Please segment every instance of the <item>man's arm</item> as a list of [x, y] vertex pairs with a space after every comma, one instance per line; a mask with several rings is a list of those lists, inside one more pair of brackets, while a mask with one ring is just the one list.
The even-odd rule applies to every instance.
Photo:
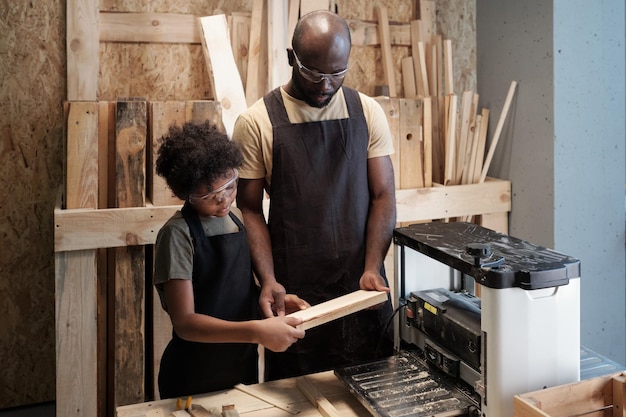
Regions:
[[365, 269], [360, 281], [360, 288], [368, 290], [390, 290], [385, 285], [384, 281], [380, 275], [380, 269], [390, 245], [396, 221], [395, 187], [393, 167], [389, 156], [382, 156], [368, 159], [368, 180], [370, 195], [370, 207], [367, 225], [366, 248]]
[[264, 178], [260, 179], [240, 179], [238, 187], [237, 206], [242, 212], [247, 231], [253, 266], [256, 274], [261, 284], [260, 308], [265, 317], [270, 317], [274, 315], [272, 307], [278, 316], [285, 315], [285, 288], [276, 281], [275, 276], [270, 236], [263, 212], [263, 196]]

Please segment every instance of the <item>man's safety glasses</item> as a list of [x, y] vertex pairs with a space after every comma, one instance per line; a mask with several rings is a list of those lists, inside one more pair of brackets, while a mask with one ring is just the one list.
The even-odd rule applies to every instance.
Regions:
[[309, 69], [303, 65], [296, 54], [295, 50], [292, 50], [294, 58], [300, 74], [308, 81], [314, 83], [320, 83], [325, 79], [332, 83], [342, 80], [345, 76], [349, 68], [330, 74], [323, 73]]
[[238, 169], [233, 169], [234, 174], [232, 178], [224, 184], [218, 188], [201, 196], [189, 195], [189, 202], [199, 202], [202, 204], [221, 204], [224, 199], [231, 196], [237, 188], [238, 178]]

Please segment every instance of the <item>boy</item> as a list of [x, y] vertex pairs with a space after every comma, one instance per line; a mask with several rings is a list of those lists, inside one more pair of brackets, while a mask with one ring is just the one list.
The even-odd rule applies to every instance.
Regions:
[[[301, 320], [282, 316], [261, 320], [258, 308], [259, 291], [253, 278], [249, 249], [240, 211], [231, 206], [237, 194], [238, 171], [243, 159], [238, 146], [225, 135], [208, 123], [200, 124], [185, 123], [182, 127], [171, 126], [168, 135], [162, 138], [155, 169], [176, 196], [185, 202], [183, 208], [172, 216], [158, 233], [156, 244], [154, 281], [163, 307], [169, 314], [173, 325], [173, 336], [164, 352], [159, 373], [159, 389], [161, 398], [178, 397], [230, 388], [239, 383], [250, 384], [258, 381], [257, 343], [273, 351], [284, 351], [293, 343], [304, 336], [304, 331], [295, 328]], [[293, 295], [288, 295], [291, 308], [296, 310], [308, 307], [306, 302]]]

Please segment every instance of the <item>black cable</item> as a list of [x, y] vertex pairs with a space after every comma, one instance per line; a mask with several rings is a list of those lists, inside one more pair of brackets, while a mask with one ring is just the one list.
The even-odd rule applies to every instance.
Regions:
[[375, 351], [375, 358], [377, 359], [379, 358], [380, 350], [383, 341], [388, 331], [389, 327], [395, 316], [399, 312], [401, 308], [406, 307], [407, 303], [402, 297], [399, 301], [400, 305], [394, 310], [392, 314], [389, 318], [377, 343]]

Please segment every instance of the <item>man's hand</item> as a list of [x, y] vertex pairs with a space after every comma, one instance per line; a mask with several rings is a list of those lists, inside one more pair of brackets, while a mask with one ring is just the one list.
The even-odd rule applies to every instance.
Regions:
[[285, 313], [290, 314], [294, 312], [306, 309], [311, 307], [309, 303], [294, 294], [286, 294], [285, 299]]
[[263, 316], [267, 318], [277, 316], [285, 316], [285, 298], [286, 290], [282, 285], [275, 281], [270, 284], [262, 285], [259, 301], [260, 308]]
[[376, 271], [366, 270], [363, 274], [360, 279], [359, 284], [360, 289], [365, 290], [373, 290], [390, 292], [390, 288], [386, 286], [384, 278]]

